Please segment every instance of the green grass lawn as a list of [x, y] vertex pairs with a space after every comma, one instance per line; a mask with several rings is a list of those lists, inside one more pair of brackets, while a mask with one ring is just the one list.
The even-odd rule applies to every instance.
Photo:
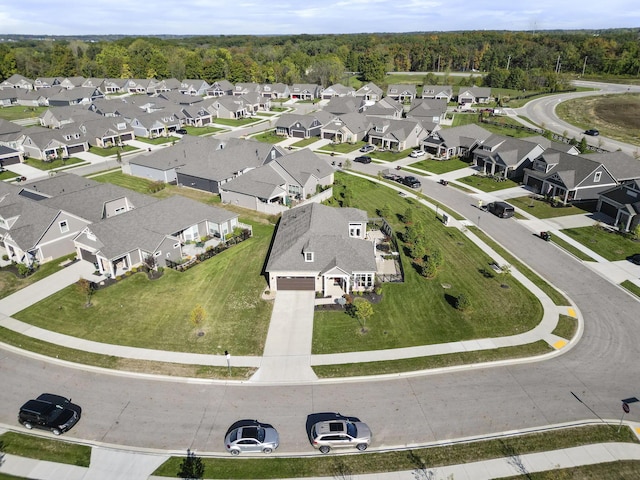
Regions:
[[287, 137], [281, 135], [277, 135], [273, 129], [269, 129], [261, 133], [251, 136], [251, 139], [266, 143], [275, 144], [279, 143], [285, 140]]
[[65, 442], [59, 439], [54, 440], [32, 435], [22, 434], [11, 432], [6, 432], [0, 436], [0, 442], [4, 447], [4, 452], [10, 454], [42, 460], [84, 467], [88, 467], [90, 463], [91, 447], [88, 446]]
[[566, 234], [608, 260], [611, 261], [623, 260], [628, 256], [636, 253], [640, 253], [640, 242], [627, 237], [614, 231], [595, 225], [591, 226], [561, 230]]
[[559, 246], [559, 247], [583, 261], [595, 261], [592, 257], [582, 251], [581, 249], [577, 248], [572, 244], [564, 240], [556, 235], [551, 235], [551, 241], [555, 244]]
[[495, 179], [487, 176], [475, 175], [468, 176], [458, 179], [458, 181], [478, 189], [485, 192], [492, 192], [518, 186], [519, 184], [511, 180], [498, 181]]
[[[239, 355], [261, 355], [263, 348], [271, 312], [271, 303], [259, 299], [266, 284], [261, 272], [273, 231], [272, 226], [254, 225], [254, 238], [241, 243], [185, 272], [177, 272], [167, 268], [160, 279], [151, 281], [142, 273], [135, 274], [107, 288], [97, 291], [92, 297], [92, 307], [85, 308], [86, 298], [72, 285], [15, 315], [17, 319], [54, 331], [99, 342], [172, 351], [221, 354], [227, 349]], [[202, 305], [207, 315], [201, 328], [205, 333], [204, 337], [196, 335], [198, 329], [189, 322], [190, 313], [198, 305]]]
[[71, 157], [66, 159], [56, 159], [51, 161], [45, 162], [43, 160], [30, 158], [26, 159], [24, 163], [40, 170], [47, 171], [64, 167], [69, 167], [83, 163], [88, 163], [83, 160], [75, 157]]
[[36, 107], [14, 106], [4, 107], [0, 108], [0, 118], [10, 121], [31, 118], [37, 118], [44, 112], [49, 108], [47, 107]]
[[228, 126], [236, 127], [240, 127], [257, 122], [257, 118], [247, 118], [235, 119], [215, 118], [212, 123]]
[[144, 194], [150, 194], [151, 188], [156, 182], [148, 179], [125, 174], [119, 170], [107, 173], [90, 177], [93, 180], [104, 183], [111, 183]]
[[18, 174], [14, 172], [9, 169], [3, 169], [0, 173], [0, 181], [11, 180], [12, 180], [18, 177]]
[[6, 269], [0, 268], [0, 298], [3, 298], [12, 294], [19, 290], [40, 280], [64, 268], [60, 266], [60, 263], [68, 259], [75, 257], [75, 253], [51, 261], [41, 265], [36, 272], [26, 277], [18, 277]]
[[[515, 129], [504, 126], [488, 124], [479, 121], [479, 114], [475, 113], [455, 113], [452, 125], [453, 127], [471, 124], [476, 124], [489, 131], [492, 133], [519, 138], [524, 138], [536, 135], [536, 133], [523, 130]], [[492, 119], [503, 118], [503, 123], [505, 124], [513, 122], [518, 123], [512, 119], [501, 117], [494, 117]]]
[[180, 138], [173, 136], [168, 136], [166, 137], [158, 137], [152, 138], [140, 137], [136, 137], [136, 140], [152, 145], [161, 145], [174, 142], [174, 143], [180, 140]]
[[[244, 458], [240, 460], [232, 458], [202, 458], [205, 467], [203, 479], [251, 479], [296, 478], [333, 475], [333, 478], [346, 479], [354, 475], [402, 471], [408, 470], [416, 472], [415, 478], [431, 478], [419, 472], [444, 466], [463, 464], [484, 460], [515, 456], [598, 443], [620, 442], [637, 443], [637, 439], [631, 430], [626, 426], [618, 433], [616, 429], [609, 425], [596, 425], [569, 429], [565, 429], [473, 442], [427, 448], [394, 451], [381, 453], [361, 453], [354, 455], [320, 455], [304, 458], [273, 457], [269, 458]], [[179, 457], [172, 457], [155, 471], [153, 475], [175, 477], [183, 459]], [[632, 476], [623, 478], [636, 478]]]
[[292, 145], [292, 146], [302, 148], [306, 147], [310, 145], [319, 141], [321, 139], [318, 137], [311, 137], [299, 141], [293, 144]]
[[632, 282], [628, 280], [624, 280], [620, 285], [627, 290], [638, 297], [640, 297], [640, 287], [639, 287]]
[[[497, 275], [493, 278], [487, 278], [479, 271], [487, 268], [492, 259], [480, 250], [459, 231], [444, 227], [435, 217], [432, 211], [400, 196], [393, 190], [361, 178], [336, 174], [336, 178], [350, 191], [353, 198], [353, 206], [368, 211], [370, 217], [378, 216], [377, 211], [387, 204], [393, 214], [389, 221], [396, 231], [405, 231], [398, 217], [409, 208], [413, 210], [416, 220], [424, 225], [431, 244], [439, 246], [444, 258], [444, 264], [436, 278], [428, 280], [420, 276], [402, 251], [405, 274], [405, 283], [383, 284], [383, 302], [374, 305], [374, 316], [367, 321], [368, 334], [361, 334], [358, 322], [344, 312], [316, 312], [314, 327], [313, 353], [322, 353], [385, 349], [507, 335], [524, 332], [534, 327], [540, 321], [542, 310], [539, 301], [517, 281], [508, 275]], [[471, 298], [473, 308], [467, 312], [460, 312], [451, 306], [452, 298], [463, 292]], [[339, 195], [340, 188], [334, 187], [334, 192]], [[501, 284], [507, 284], [510, 288], [502, 288]], [[443, 284], [451, 288], [443, 288]]]
[[354, 143], [349, 143], [329, 144], [317, 150], [320, 152], [337, 153], [349, 153], [359, 149], [367, 143], [361, 141]]
[[128, 152], [132, 152], [140, 149], [130, 145], [124, 145], [122, 147], [114, 146], [106, 148], [97, 147], [93, 146], [89, 148], [89, 152], [103, 157], [113, 156], [117, 155], [118, 150], [122, 154]]
[[215, 127], [209, 126], [198, 127], [188, 126], [184, 126], [184, 127], [189, 135], [200, 136], [218, 133], [225, 130], [224, 128]]
[[449, 160], [442, 161], [429, 159], [410, 164], [410, 166], [435, 174], [442, 174], [464, 168], [469, 167], [469, 163], [463, 161], [456, 157]]
[[514, 198], [510, 198], [508, 202], [513, 205], [536, 217], [541, 219], [558, 217], [570, 215], [582, 214], [593, 211], [592, 205], [586, 205], [582, 208], [579, 206], [574, 205], [554, 207], [547, 201], [536, 195], [532, 195]]
[[410, 149], [406, 149], [402, 151], [397, 152], [393, 151], [382, 151], [376, 150], [367, 154], [375, 160], [380, 160], [388, 162], [396, 161], [397, 160], [408, 157], [408, 156], [413, 150], [411, 147]]
[[578, 320], [574, 317], [566, 315], [560, 315], [558, 323], [556, 327], [552, 333], [560, 337], [568, 340], [572, 339], [575, 335], [578, 329]]

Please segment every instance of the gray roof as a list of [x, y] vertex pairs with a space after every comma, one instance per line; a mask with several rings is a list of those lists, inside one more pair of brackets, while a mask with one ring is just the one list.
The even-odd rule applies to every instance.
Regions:
[[444, 99], [413, 99], [408, 112], [407, 113], [407, 117], [420, 117], [418, 118], [426, 117], [441, 116], [447, 111], [447, 101]]
[[329, 130], [337, 130], [345, 126], [350, 132], [357, 133], [366, 132], [370, 126], [370, 122], [364, 114], [354, 112], [341, 115], [334, 119], [325, 126]]
[[452, 148], [459, 147], [470, 148], [476, 143], [482, 143], [492, 135], [492, 133], [485, 129], [475, 124], [469, 124], [461, 126], [443, 129], [437, 131], [437, 135], [444, 141], [446, 146]]
[[578, 153], [578, 149], [574, 146], [569, 143], [566, 143], [553, 141], [541, 135], [534, 135], [536, 136], [526, 137], [524, 139], [531, 142], [534, 142], [543, 147], [545, 150], [550, 148], [558, 151], [562, 151], [566, 153]]
[[227, 191], [239, 193], [246, 195], [252, 196], [265, 201], [286, 192], [282, 187], [287, 182], [281, 175], [272, 168], [271, 163], [251, 170], [244, 174], [237, 177], [223, 185], [222, 188]]
[[[534, 158], [528, 158], [529, 154], [539, 145], [535, 142], [531, 142], [526, 139], [516, 138], [497, 134], [493, 134], [483, 142], [482, 147], [473, 152], [479, 157], [490, 158], [506, 166], [516, 166], [525, 159], [534, 160]], [[485, 151], [483, 147], [490, 147], [493, 151]]]
[[625, 206], [627, 211], [634, 214], [640, 213], [640, 181], [634, 181], [626, 184], [616, 186], [600, 194], [601, 196]]
[[351, 96], [337, 96], [330, 99], [323, 109], [325, 112], [329, 112], [333, 114], [343, 114], [347, 113], [360, 112], [364, 106], [364, 101], [362, 98], [358, 98]]
[[[403, 141], [407, 139], [412, 131], [416, 128], [416, 125], [421, 125], [420, 121], [413, 119], [398, 119], [375, 117], [369, 117], [368, 120], [372, 123], [368, 132], [368, 136], [379, 137], [389, 139], [394, 139], [398, 141]], [[376, 131], [376, 127], [381, 127], [385, 130], [381, 132]]]
[[383, 93], [382, 89], [375, 84], [371, 82], [366, 84], [361, 87], [356, 92], [356, 96], [364, 96], [374, 94], [380, 97]]
[[21, 185], [23, 189], [36, 191], [49, 197], [53, 197], [95, 187], [102, 183], [68, 172], [59, 172], [55, 175]]
[[222, 140], [210, 137], [184, 136], [179, 142], [161, 149], [154, 150], [150, 153], [139, 155], [128, 160], [129, 164], [143, 166], [153, 168], [162, 171], [170, 170], [190, 163], [197, 162], [199, 158], [205, 158], [214, 151], [221, 149], [226, 142]]
[[320, 179], [330, 176], [334, 171], [332, 167], [324, 160], [319, 157], [309, 149], [305, 148], [279, 158], [275, 160], [279, 165], [301, 185], [304, 185], [311, 176]]
[[[284, 212], [278, 225], [266, 268], [266, 272], [289, 271], [307, 272], [311, 271], [324, 272], [336, 266], [347, 272], [376, 272], [376, 265], [372, 242], [349, 237], [349, 221], [367, 221], [367, 212], [352, 208], [334, 208], [315, 203], [311, 203]], [[314, 252], [314, 262], [305, 262], [303, 252]]]
[[616, 151], [614, 152], [602, 153], [584, 154], [583, 157], [602, 163], [606, 168], [618, 182], [629, 180], [640, 179], [640, 161], [620, 151]]
[[541, 158], [549, 165], [554, 165], [546, 173], [535, 170], [531, 171], [536, 177], [543, 178], [549, 178], [556, 174], [559, 176], [563, 183], [568, 189], [572, 189], [576, 187], [597, 169], [602, 163], [585, 157], [581, 155], [572, 155], [562, 152], [549, 149], [542, 154]]

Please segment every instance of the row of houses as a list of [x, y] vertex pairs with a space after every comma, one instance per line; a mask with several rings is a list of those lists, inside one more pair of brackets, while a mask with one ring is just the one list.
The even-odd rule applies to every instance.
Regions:
[[181, 196], [175, 196], [161, 200], [110, 184], [102, 183], [68, 173], [59, 173], [54, 176], [26, 184], [18, 185], [0, 182], [0, 243], [10, 260], [30, 266], [52, 260], [75, 252], [78, 258], [93, 263], [100, 274], [114, 277], [124, 274], [132, 268], [149, 263], [148, 258], [153, 258], [153, 265], [164, 266], [168, 261], [181, 262], [188, 254], [186, 245], [206, 239], [211, 239], [210, 244], [225, 242], [228, 235], [238, 228], [251, 229], [238, 221], [238, 215], [223, 209], [203, 204]]

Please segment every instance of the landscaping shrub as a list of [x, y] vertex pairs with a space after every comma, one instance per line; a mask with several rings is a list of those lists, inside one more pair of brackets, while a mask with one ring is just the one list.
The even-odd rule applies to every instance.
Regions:
[[460, 293], [455, 299], [455, 308], [461, 311], [463, 311], [467, 310], [471, 307], [471, 303], [468, 297], [463, 293]]

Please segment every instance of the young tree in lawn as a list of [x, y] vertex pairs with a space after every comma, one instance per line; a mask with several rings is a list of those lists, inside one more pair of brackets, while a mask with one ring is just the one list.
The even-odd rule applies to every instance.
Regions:
[[202, 306], [202, 305], [198, 304], [190, 313], [190, 320], [193, 325], [198, 328], [198, 336], [200, 336], [204, 333], [201, 328], [206, 316], [206, 312]]
[[180, 469], [177, 474], [179, 478], [190, 480], [200, 480], [204, 477], [204, 473], [205, 467], [203, 462], [201, 458], [195, 455], [195, 453], [189, 449], [187, 451], [187, 456], [183, 460], [180, 465]]
[[361, 325], [361, 331], [365, 331], [366, 322], [374, 313], [373, 307], [371, 303], [365, 300], [361, 300], [356, 302], [354, 306], [354, 313], [356, 317], [359, 321]]
[[87, 301], [84, 305], [88, 307], [91, 306], [91, 297], [93, 292], [93, 288], [91, 282], [86, 279], [82, 278], [76, 282], [76, 286], [79, 292], [85, 296]]

